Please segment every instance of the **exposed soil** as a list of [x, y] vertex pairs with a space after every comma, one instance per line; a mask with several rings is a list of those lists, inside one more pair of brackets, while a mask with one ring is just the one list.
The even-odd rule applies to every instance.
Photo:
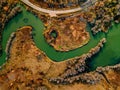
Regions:
[[[67, 51], [75, 49], [79, 47], [81, 47], [86, 44], [87, 44], [90, 38], [90, 36], [88, 32], [86, 30], [86, 23], [80, 20], [80, 16], [81, 18], [80, 14], [79, 16], [75, 17], [66, 18], [62, 20], [63, 19], [57, 19], [50, 21], [53, 23], [48, 25], [50, 26], [47, 26], [47, 30], [45, 30], [44, 35], [46, 40], [49, 44], [55, 48], [55, 50], [62, 51]], [[52, 35], [53, 34], [55, 35]]]

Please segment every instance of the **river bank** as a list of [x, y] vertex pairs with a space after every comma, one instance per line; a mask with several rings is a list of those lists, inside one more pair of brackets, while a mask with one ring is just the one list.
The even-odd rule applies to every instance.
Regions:
[[[88, 88], [90, 88], [89, 90], [92, 90], [97, 88], [99, 90], [105, 90], [109, 89], [114, 90], [114, 89], [119, 90], [120, 83], [119, 82], [120, 65], [111, 66], [103, 68], [99, 68], [96, 70], [92, 72], [83, 73], [80, 77], [83, 79], [87, 80], [87, 82], [92, 82], [97, 79], [99, 79], [96, 83], [92, 83], [92, 85], [82, 83], [77, 81], [73, 82], [73, 84], [64, 85], [54, 84], [49, 82], [49, 78], [52, 77], [56, 77], [60, 75], [65, 72], [65, 71], [68, 66], [68, 64], [67, 64], [70, 60], [65, 60], [67, 61], [61, 62], [54, 62], [49, 59], [41, 50], [36, 47], [31, 36], [32, 27], [28, 26], [27, 27], [23, 27], [16, 31], [16, 36], [13, 42], [12, 43], [12, 47], [10, 50], [10, 56], [11, 56], [6, 64], [5, 64], [0, 72], [0, 89], [4, 90], [9, 89], [14, 89], [18, 88], [24, 90], [32, 89], [34, 90], [35, 88], [39, 89], [43, 88], [47, 90], [65, 90], [69, 88], [72, 90], [79, 90], [79, 88], [83, 89], [84, 90], [88, 90]], [[104, 41], [104, 39], [99, 42], [101, 43], [97, 45], [98, 46], [103, 46], [100, 44], [105, 42]], [[74, 79], [78, 80], [79, 77], [76, 77], [75, 75]], [[95, 50], [91, 49], [90, 51], [91, 53]], [[71, 62], [74, 61], [72, 59]], [[113, 78], [111, 78], [111, 74]], [[98, 52], [93, 52], [96, 53]]]
[[[9, 0], [7, 3], [7, 0], [2, 0], [0, 3], [1, 6], [0, 7], [1, 12], [0, 15], [0, 56], [2, 56], [3, 51], [2, 40], [2, 36], [5, 26], [6, 23], [17, 14], [22, 11], [20, 9], [19, 7], [16, 7], [17, 1], [13, 1], [9, 2]], [[13, 4], [10, 4], [11, 3]]]
[[[3, 57], [0, 57], [0, 64], [4, 64], [0, 71], [0, 89], [3, 90], [12, 90], [16, 89], [27, 90], [31, 89], [36, 90], [34, 89], [57, 90], [65, 90], [69, 89], [74, 90], [79, 90], [80, 88], [84, 90], [92, 90], [97, 88], [97, 90], [109, 90], [107, 89], [116, 90], [114, 89], [119, 90], [120, 88], [120, 80], [120, 73], [119, 56], [120, 50], [118, 49], [120, 45], [119, 41], [120, 29], [119, 31], [120, 25], [120, 24], [113, 24], [113, 27], [111, 27], [107, 35], [102, 33], [97, 36], [93, 36], [91, 33], [91, 28], [87, 29], [90, 34], [91, 39], [89, 43], [83, 47], [77, 49], [70, 52], [65, 53], [63, 52], [57, 52], [45, 42], [43, 34], [44, 30], [44, 25], [39, 18], [33, 15], [33, 13], [28, 12], [25, 7], [20, 5], [21, 8], [23, 12], [22, 12], [9, 21], [7, 25], [5, 27], [3, 35], [3, 43], [2, 41], [3, 49], [4, 51], [6, 47], [7, 46], [12, 47], [6, 51], [8, 51], [10, 56], [8, 61], [6, 63], [5, 59], [6, 55], [5, 51], [4, 52]], [[88, 59], [89, 57], [90, 62], [92, 62], [90, 66], [93, 70], [94, 71], [85, 70], [89, 68], [84, 61], [84, 60]], [[103, 45], [105, 40], [104, 39], [101, 41], [100, 40], [102, 38], [106, 37], [107, 41], [107, 42], [103, 48], [105, 50], [101, 50], [98, 54], [98, 52]], [[16, 36], [13, 40], [9, 39], [10, 36], [12, 32], [14, 32], [15, 31]], [[108, 67], [100, 67], [98, 66], [103, 66], [101, 65], [106, 66]], [[7, 44], [8, 39], [11, 42]], [[91, 58], [92, 54], [93, 55], [95, 56]], [[99, 41], [102, 43], [98, 44], [98, 43]], [[53, 77], [57, 77], [57, 81], [55, 78]], [[65, 82], [62, 85], [61, 82]], [[83, 53], [87, 53], [85, 54], [83, 56]], [[54, 80], [51, 79], [52, 76]], [[23, 27], [23, 26], [27, 26], [28, 27]], [[55, 79], [55, 83], [53, 83], [54, 81]], [[17, 29], [20, 28], [19, 30]], [[64, 60], [63, 62], [61, 61]], [[55, 62], [58, 61], [60, 62]], [[107, 66], [110, 65], [112, 66]], [[95, 68], [98, 67], [97, 69]], [[62, 77], [63, 79], [60, 78]]]

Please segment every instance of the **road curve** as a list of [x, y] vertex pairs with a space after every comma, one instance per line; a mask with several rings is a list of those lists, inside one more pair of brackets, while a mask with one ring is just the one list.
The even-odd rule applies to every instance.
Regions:
[[47, 13], [48, 14], [52, 17], [54, 17], [60, 14], [65, 14], [74, 12], [82, 10], [82, 8], [78, 7], [80, 8], [76, 8], [68, 10], [50, 10], [42, 8], [39, 7], [33, 4], [28, 0], [21, 0], [21, 1], [32, 8], [41, 12]]

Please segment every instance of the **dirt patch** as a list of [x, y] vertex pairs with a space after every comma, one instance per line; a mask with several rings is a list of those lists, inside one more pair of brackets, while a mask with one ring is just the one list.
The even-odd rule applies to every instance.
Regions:
[[49, 44], [55, 48], [55, 50], [62, 51], [67, 51], [75, 49], [81, 47], [86, 44], [87, 44], [90, 38], [90, 36], [88, 32], [86, 30], [86, 23], [80, 20], [80, 17], [79, 16], [77, 17], [72, 18], [72, 17], [64, 19], [65, 20], [57, 19], [52, 21], [52, 25], [51, 23], [48, 27], [47, 25], [47, 30], [45, 30], [44, 34], [45, 38], [48, 43]]

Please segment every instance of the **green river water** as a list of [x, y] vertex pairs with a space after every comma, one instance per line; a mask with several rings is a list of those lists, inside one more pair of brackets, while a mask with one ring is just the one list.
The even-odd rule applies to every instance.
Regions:
[[[96, 36], [93, 37], [90, 31], [90, 30], [89, 26], [87, 29], [90, 34], [91, 38], [88, 44], [80, 48], [67, 52], [59, 52], [54, 50], [54, 48], [47, 44], [45, 40], [43, 35], [44, 27], [44, 26], [41, 20], [31, 13], [25, 10], [22, 6], [23, 12], [14, 17], [13, 19], [9, 21], [9, 22], [6, 26], [3, 33], [3, 42], [2, 40], [3, 51], [6, 47], [7, 41], [9, 38], [12, 32], [16, 31], [19, 28], [26, 25], [29, 25], [33, 27], [33, 31], [34, 37], [33, 35], [34, 41], [35, 43], [38, 48], [46, 53], [47, 56], [54, 61], [63, 61], [67, 59], [82, 55], [83, 53], [87, 53], [90, 49], [96, 46], [100, 39], [103, 39], [101, 38], [105, 37], [107, 38], [107, 42], [103, 48], [100, 52], [100, 53], [93, 57], [89, 64], [91, 70], [92, 70], [99, 66], [103, 66], [112, 65], [116, 64], [120, 62], [120, 51], [119, 46], [120, 48], [120, 41], [119, 43], [120, 37], [120, 24], [114, 25], [110, 29], [108, 33], [109, 34], [105, 34], [101, 33]], [[3, 54], [0, 58], [0, 65], [1, 65], [7, 61], [5, 59], [6, 55], [6, 54], [4, 50]]]

